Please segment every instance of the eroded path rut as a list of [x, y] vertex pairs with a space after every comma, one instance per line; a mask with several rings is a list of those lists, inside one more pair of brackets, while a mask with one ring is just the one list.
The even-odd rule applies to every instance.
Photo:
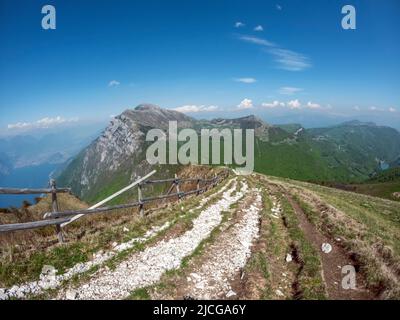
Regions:
[[[209, 236], [213, 229], [221, 223], [222, 217], [222, 212], [227, 210], [248, 192], [248, 188], [245, 182], [238, 192], [236, 180], [231, 187], [222, 193], [222, 198], [202, 211], [197, 218], [193, 220], [193, 227], [182, 235], [168, 240], [162, 240], [158, 243], [145, 249], [145, 250], [134, 254], [120, 264], [113, 270], [106, 268], [102, 268], [86, 283], [77, 288], [74, 288], [74, 299], [122, 299], [128, 296], [133, 290], [156, 283], [166, 271], [178, 268], [181, 263], [183, 258], [191, 254], [201, 242]], [[59, 298], [66, 298], [66, 290], [60, 293]]]
[[[374, 294], [366, 288], [364, 276], [358, 273], [356, 279], [357, 280], [356, 289], [344, 289], [342, 286], [342, 278], [343, 280], [342, 268], [347, 265], [353, 266], [354, 262], [337, 241], [320, 232], [308, 219], [300, 205], [292, 196], [288, 190], [282, 185], [275, 185], [271, 182], [270, 187], [286, 198], [293, 209], [299, 221], [299, 227], [302, 231], [307, 239], [319, 254], [322, 266], [322, 275], [328, 299], [335, 300], [369, 300], [374, 299]], [[332, 249], [329, 253], [322, 252], [322, 245], [325, 243], [330, 244]]]
[[[347, 265], [351, 265], [355, 264], [339, 245], [336, 244], [334, 239], [330, 239], [318, 231], [308, 220], [299, 204], [290, 196], [286, 194], [288, 200], [299, 217], [300, 226], [303, 230], [307, 239], [311, 242], [320, 253], [323, 271], [323, 277], [328, 295], [329, 299], [342, 300], [368, 300], [373, 298], [373, 295], [365, 288], [362, 276], [358, 275], [358, 284], [356, 289], [343, 289], [341, 281], [343, 277], [342, 268]], [[332, 250], [328, 253], [322, 252], [321, 247], [323, 243], [328, 243], [332, 246]]]
[[238, 212], [237, 222], [229, 229], [218, 238], [214, 245], [211, 246], [204, 257], [204, 261], [197, 272], [192, 273], [186, 286], [183, 290], [186, 295], [192, 296], [198, 299], [217, 299], [234, 297], [236, 294], [232, 289], [230, 284], [245, 265], [251, 253], [251, 247], [259, 232], [259, 212], [261, 209], [261, 196], [255, 192], [245, 202], [243, 207]]
[[237, 297], [237, 293], [232, 289], [232, 285], [236, 279], [241, 277], [241, 271], [245, 266], [251, 254], [251, 249], [259, 234], [259, 213], [262, 207], [262, 198], [258, 190], [252, 188], [245, 197], [239, 202], [238, 207], [227, 214], [227, 219], [221, 226], [220, 231], [212, 241], [206, 245], [201, 255], [193, 259], [184, 274], [173, 280], [175, 289], [167, 293], [154, 293], [152, 298], [161, 299], [233, 299]]

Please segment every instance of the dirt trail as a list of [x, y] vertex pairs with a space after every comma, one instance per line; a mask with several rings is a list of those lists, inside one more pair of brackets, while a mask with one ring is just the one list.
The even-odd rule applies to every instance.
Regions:
[[[356, 289], [343, 289], [341, 284], [344, 275], [342, 273], [342, 267], [346, 265], [354, 265], [354, 261], [349, 257], [341, 246], [337, 244], [337, 241], [329, 238], [319, 232], [315, 226], [311, 224], [300, 206], [288, 193], [283, 192], [296, 213], [299, 220], [300, 227], [303, 231], [306, 238], [315, 248], [320, 254], [323, 271], [323, 277], [326, 287], [329, 299], [336, 300], [367, 300], [374, 299], [374, 295], [365, 288], [365, 282], [363, 277], [361, 274], [357, 274], [356, 281]], [[332, 250], [328, 253], [324, 253], [321, 248], [323, 243], [328, 243], [332, 246]]]
[[240, 289], [240, 285], [237, 285], [242, 276], [242, 270], [251, 254], [251, 248], [258, 236], [259, 232], [259, 213], [262, 207], [262, 199], [260, 194], [257, 190], [253, 190], [239, 203], [239, 207], [231, 214], [226, 222], [221, 226], [221, 230], [213, 241], [206, 246], [199, 256], [194, 257], [185, 273], [172, 280], [175, 288], [168, 292], [154, 293], [152, 298], [161, 299], [181, 299], [185, 298], [202, 299], [237, 299], [240, 293], [236, 291], [236, 288]]
[[81, 285], [77, 288], [71, 288], [58, 294], [60, 299], [121, 299], [125, 298], [135, 289], [151, 285], [157, 282], [166, 271], [178, 268], [181, 263], [183, 258], [191, 254], [201, 242], [209, 236], [213, 229], [221, 223], [222, 217], [222, 213], [239, 200], [244, 195], [248, 192], [247, 184], [244, 184], [239, 192], [236, 192], [237, 182], [235, 181], [232, 187], [227, 190], [222, 194], [222, 198], [202, 211], [197, 218], [193, 219], [193, 228], [180, 235], [167, 240], [163, 240], [158, 243], [130, 256], [120, 264], [119, 263], [113, 271], [106, 267], [101, 269], [87, 282]]
[[264, 210], [261, 214], [260, 223], [260, 236], [254, 244], [252, 248], [252, 254], [241, 277], [232, 285], [234, 291], [238, 292], [240, 300], [268, 299], [279, 300], [291, 299], [293, 295], [292, 285], [295, 281], [295, 267], [285, 262], [286, 254], [291, 252], [290, 239], [282, 218], [282, 210], [281, 205], [277, 197], [269, 190], [263, 197]]

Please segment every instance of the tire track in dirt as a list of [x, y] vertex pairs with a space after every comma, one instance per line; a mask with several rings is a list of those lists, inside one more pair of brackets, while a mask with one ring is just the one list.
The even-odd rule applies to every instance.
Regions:
[[[340, 235], [342, 247], [346, 242], [349, 247], [349, 254], [359, 268], [364, 269], [369, 266], [367, 261], [370, 259], [369, 263], [375, 264], [375, 266], [379, 271], [381, 279], [370, 286], [370, 290], [374, 292], [375, 296], [384, 299], [394, 291], [398, 290], [399, 286], [400, 271], [399, 264], [394, 258], [390, 247], [387, 247], [383, 241], [379, 236], [375, 238], [373, 243], [369, 245], [361, 240], [367, 231], [364, 225], [352, 219], [330, 204], [323, 201], [319, 196], [312, 192], [296, 189], [290, 189], [297, 195], [323, 217], [324, 221], [321, 227], [324, 233], [328, 235], [334, 234], [333, 227], [337, 224], [346, 226], [348, 235]], [[348, 240], [352, 238], [349, 234], [355, 234], [357, 240]]]
[[[323, 279], [325, 283], [329, 299], [336, 300], [367, 300], [374, 299], [374, 295], [370, 291], [366, 289], [364, 279], [361, 274], [357, 274], [356, 283], [356, 289], [342, 289], [342, 280], [344, 275], [342, 273], [342, 267], [348, 265], [354, 266], [354, 262], [338, 244], [333, 240], [320, 233], [317, 229], [307, 218], [299, 204], [284, 190], [281, 190], [294, 210], [299, 220], [299, 225], [308, 241], [312, 244], [319, 254], [322, 262]], [[328, 243], [332, 246], [332, 250], [328, 253], [322, 252], [321, 247], [323, 243]]]

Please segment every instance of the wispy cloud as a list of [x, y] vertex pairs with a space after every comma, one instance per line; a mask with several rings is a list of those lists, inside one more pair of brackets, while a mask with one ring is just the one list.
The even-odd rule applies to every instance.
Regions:
[[242, 41], [258, 45], [264, 47], [267, 53], [271, 54], [274, 58], [278, 65], [278, 68], [289, 71], [301, 71], [306, 69], [312, 66], [310, 59], [306, 56], [300, 53], [290, 50], [282, 48], [270, 41], [263, 38], [253, 36], [245, 35], [239, 35], [238, 38]]
[[303, 91], [303, 88], [293, 87], [282, 87], [279, 89], [279, 93], [285, 95], [290, 95]]
[[307, 103], [307, 107], [311, 109], [321, 109], [321, 105], [317, 103], [314, 103], [310, 101]]
[[245, 35], [240, 35], [239, 38], [242, 41], [254, 44], [267, 47], [275, 47], [275, 44], [265, 39], [253, 36]]
[[299, 53], [290, 50], [278, 48], [274, 48], [269, 50], [270, 53], [275, 56], [275, 60], [278, 64], [279, 68], [290, 71], [301, 71], [310, 67], [311, 67], [311, 63], [309, 62], [309, 58]]
[[68, 119], [58, 116], [53, 118], [49, 117], [46, 117], [41, 119], [34, 122], [20, 122], [12, 124], [8, 124], [7, 127], [9, 130], [18, 129], [25, 129], [44, 128], [48, 128], [67, 123], [75, 122], [79, 121], [79, 118], [72, 118]]
[[278, 4], [276, 4], [276, 9], [280, 11], [282, 10], [282, 6]]
[[370, 109], [368, 110], [373, 111], [385, 111], [383, 110], [385, 109], [374, 106], [372, 106], [368, 108]]
[[280, 100], [275, 100], [272, 102], [265, 102], [261, 104], [262, 107], [271, 109], [276, 108], [282, 108], [286, 107], [292, 110], [304, 110], [308, 109], [313, 110], [331, 110], [333, 106], [329, 105], [323, 106], [320, 104], [315, 102], [309, 101], [303, 106], [301, 102], [297, 99], [294, 99], [287, 102], [287, 103], [279, 101]]
[[254, 30], [255, 31], [260, 32], [264, 30], [262, 25], [259, 25], [255, 27]]
[[184, 113], [192, 113], [209, 112], [213, 112], [218, 110], [219, 109], [218, 106], [212, 105], [208, 106], [204, 105], [185, 105], [178, 107], [173, 109], [173, 110]]
[[357, 105], [352, 108], [355, 111], [360, 111], [362, 110], [366, 111], [379, 112], [383, 112], [387, 111], [388, 112], [393, 113], [397, 112], [397, 109], [393, 107], [386, 108], [374, 106], [371, 106], [367, 108], [362, 108]]
[[301, 109], [301, 104], [299, 100], [297, 98], [296, 100], [292, 100], [287, 103], [288, 107], [293, 110], [294, 109]]
[[115, 87], [120, 85], [120, 82], [116, 80], [111, 80], [108, 85], [108, 87]]
[[235, 27], [238, 28], [244, 27], [245, 25], [245, 24], [239, 21], [235, 23]]
[[249, 109], [253, 108], [253, 103], [251, 99], [248, 99], [246, 98], [242, 100], [238, 106], [237, 104], [237, 109], [243, 110], [245, 109]]
[[286, 103], [282, 102], [276, 100], [270, 103], [268, 103], [266, 102], [262, 103], [262, 107], [267, 108], [273, 108], [284, 107]]
[[247, 77], [249, 78], [235, 78], [234, 81], [244, 83], [249, 84], [257, 82], [258, 81], [254, 78]]

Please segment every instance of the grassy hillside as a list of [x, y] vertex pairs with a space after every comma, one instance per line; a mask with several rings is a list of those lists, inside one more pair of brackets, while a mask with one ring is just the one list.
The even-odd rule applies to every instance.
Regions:
[[400, 168], [392, 168], [378, 173], [374, 177], [369, 179], [362, 183], [354, 184], [347, 184], [332, 182], [324, 181], [326, 182], [317, 182], [320, 184], [326, 186], [335, 188], [359, 193], [392, 200], [396, 201], [400, 201]]
[[374, 182], [399, 182], [400, 180], [400, 167], [394, 167], [396, 168], [391, 168], [387, 170], [382, 171], [377, 174], [368, 180], [367, 182], [373, 183]]
[[400, 201], [400, 167], [392, 168], [381, 172], [376, 175], [362, 184], [355, 185], [355, 191], [358, 192], [370, 195], [389, 199], [393, 200]]
[[385, 297], [400, 298], [399, 280], [400, 252], [400, 203], [388, 200], [326, 187], [314, 184], [286, 179], [269, 177], [268, 180], [281, 186], [294, 197], [306, 214], [309, 220], [321, 233], [330, 238], [345, 249], [359, 270], [365, 277], [366, 285], [377, 294]]

